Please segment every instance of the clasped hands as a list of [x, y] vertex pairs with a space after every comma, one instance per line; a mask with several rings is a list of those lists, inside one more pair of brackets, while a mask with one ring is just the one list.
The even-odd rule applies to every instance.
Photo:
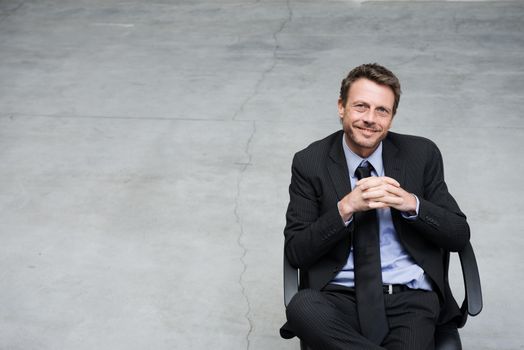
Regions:
[[395, 179], [384, 176], [382, 177], [370, 177], [364, 178], [358, 181], [354, 189], [343, 198], [342, 198], [338, 204], [339, 213], [345, 222], [351, 219], [353, 213], [375, 209], [390, 207], [406, 213], [416, 213], [417, 201], [415, 196], [401, 188], [399, 183]]

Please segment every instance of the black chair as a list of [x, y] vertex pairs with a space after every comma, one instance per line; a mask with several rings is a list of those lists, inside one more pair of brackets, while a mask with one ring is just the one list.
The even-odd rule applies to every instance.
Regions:
[[[482, 308], [482, 298], [481, 287], [477, 263], [471, 244], [469, 242], [466, 247], [458, 253], [462, 269], [464, 281], [465, 297], [461, 307], [462, 315], [462, 322], [457, 325], [454, 323], [437, 327], [435, 334], [435, 350], [461, 350], [462, 347], [457, 327], [460, 328], [464, 326], [468, 315], [475, 316], [481, 312]], [[284, 280], [284, 300], [286, 308], [292, 297], [296, 294], [298, 290], [305, 287], [300, 285], [300, 272], [290, 264], [284, 253], [284, 270], [283, 274]], [[301, 350], [308, 350], [308, 347], [301, 341]]]

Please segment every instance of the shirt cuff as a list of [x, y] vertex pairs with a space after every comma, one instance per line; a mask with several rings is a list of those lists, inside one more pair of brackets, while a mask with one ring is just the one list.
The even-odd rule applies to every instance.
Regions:
[[[348, 221], [344, 221], [343, 222], [346, 227], [352, 222], [353, 218], [353, 216], [351, 216]], [[340, 215], [341, 212], [340, 207], [340, 202], [341, 201], [337, 202], [337, 207]], [[343, 220], [342, 217], [340, 218]]]
[[401, 214], [404, 219], [411, 220], [415, 220], [418, 218], [420, 202], [417, 196], [413, 194], [416, 200], [416, 213], [414, 214], [406, 212], [401, 212]]

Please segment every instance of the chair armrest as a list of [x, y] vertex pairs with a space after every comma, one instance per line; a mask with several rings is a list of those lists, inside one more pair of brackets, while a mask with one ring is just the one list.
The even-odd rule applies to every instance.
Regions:
[[299, 275], [298, 270], [291, 265], [288, 260], [284, 252], [284, 265], [283, 263], [284, 268], [283, 272], [284, 286], [284, 305], [287, 307], [292, 297], [298, 292], [299, 280]]
[[[474, 316], [478, 315], [481, 311], [483, 306], [482, 301], [482, 296], [480, 279], [476, 259], [471, 244], [468, 242], [464, 249], [459, 252], [459, 256], [461, 264], [465, 288], [465, 298], [464, 303], [467, 303], [467, 311], [469, 315]], [[463, 303], [463, 309], [465, 306]]]

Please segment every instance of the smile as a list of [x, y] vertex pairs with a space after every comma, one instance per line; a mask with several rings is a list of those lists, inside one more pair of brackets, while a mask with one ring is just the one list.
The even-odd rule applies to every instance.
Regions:
[[371, 129], [367, 128], [357, 127], [358, 129], [363, 131], [364, 132], [370, 133], [379, 132], [380, 130], [375, 129]]

